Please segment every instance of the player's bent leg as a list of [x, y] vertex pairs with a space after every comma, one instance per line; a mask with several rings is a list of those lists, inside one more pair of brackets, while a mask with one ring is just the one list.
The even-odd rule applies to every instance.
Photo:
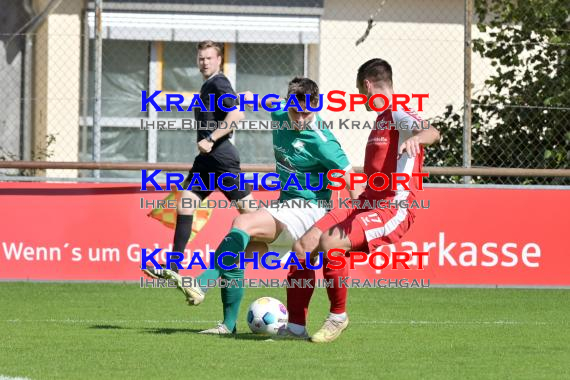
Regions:
[[[244, 194], [238, 191], [230, 191], [223, 194], [230, 200], [241, 200], [246, 201], [238, 203], [239, 207], [238, 212], [242, 215], [250, 214], [258, 210], [249, 206], [249, 200], [255, 200], [251, 194], [242, 195]], [[202, 293], [204, 296], [208, 288], [207, 285], [208, 281], [213, 280], [217, 280], [221, 275], [221, 268], [217, 266], [213, 269], [207, 269], [197, 278], [199, 282]], [[201, 302], [196, 303], [191, 297], [187, 299], [189, 305], [196, 305]], [[227, 241], [229, 234], [222, 240], [222, 244]], [[223, 252], [231, 249], [226, 249], [226, 247], [219, 247], [225, 250], [220, 252]], [[226, 183], [226, 187], [231, 185], [234, 183]], [[228, 180], [232, 178], [224, 178]], [[231, 227], [234, 227], [233, 223]]]
[[[228, 251], [237, 253], [246, 250], [246, 256], [254, 251], [259, 251], [267, 248], [266, 244], [262, 242], [250, 242], [252, 234], [257, 238], [268, 240], [273, 240], [272, 234], [276, 234], [278, 229], [275, 220], [267, 213], [262, 210], [258, 210], [255, 212], [250, 212], [239, 215], [234, 221], [231, 229], [217, 249], [215, 255], [216, 261], [221, 253]], [[224, 270], [216, 264], [214, 269], [209, 269], [203, 272], [197, 279], [198, 286], [193, 286], [182, 290], [184, 291], [188, 305], [195, 306], [201, 304], [204, 300], [208, 287], [208, 282], [220, 278], [232, 280], [243, 280], [243, 270], [237, 268], [230, 271]], [[230, 305], [229, 309], [224, 308], [225, 314], [229, 314], [229, 325], [233, 319], [233, 310], [238, 309], [244, 294], [240, 287], [234, 289], [222, 288], [222, 300], [226, 300], [226, 304]], [[233, 257], [226, 256], [223, 261], [224, 266], [234, 264]], [[192, 280], [192, 284], [196, 283]]]
[[284, 208], [271, 212], [285, 227], [291, 239], [291, 251], [295, 252], [303, 268], [292, 267], [288, 274], [289, 283], [311, 284], [311, 286], [295, 286], [286, 288], [287, 298], [287, 307], [289, 311], [289, 321], [286, 329], [281, 329], [280, 334], [289, 337], [302, 338], [308, 335], [306, 327], [308, 308], [313, 292], [315, 284], [315, 271], [310, 269], [305, 269], [306, 252], [313, 252], [318, 246], [321, 230], [313, 228], [316, 222], [322, 218], [326, 213], [326, 209], [314, 208], [304, 209]]
[[[287, 277], [290, 284], [294, 280], [299, 281], [303, 284], [303, 280], [312, 282], [313, 287], [289, 287], [286, 289], [287, 301], [287, 308], [289, 312], [289, 319], [287, 327], [279, 330], [277, 335], [287, 338], [302, 337], [309, 336], [306, 329], [308, 309], [314, 290], [315, 275], [315, 271], [305, 267], [306, 262], [302, 260], [303, 269], [299, 268], [291, 267]], [[292, 251], [296, 253], [298, 257], [305, 257], [306, 252], [316, 253], [322, 233], [317, 227], [312, 227], [293, 243]], [[312, 255], [310, 259], [314, 265], [316, 256]]]
[[[311, 337], [311, 341], [317, 343], [322, 343], [331, 342], [339, 337], [343, 330], [347, 328], [349, 321], [346, 311], [347, 289], [342, 283], [341, 279], [348, 276], [348, 267], [333, 270], [327, 267], [328, 260], [325, 253], [323, 260], [323, 275], [326, 280], [334, 285], [327, 287], [327, 293], [330, 303], [330, 312], [322, 327]], [[341, 224], [330, 229], [321, 236], [319, 244], [319, 250], [326, 252], [332, 249], [350, 250], [352, 245], [345, 228]], [[334, 251], [333, 256], [341, 255], [342, 253]]]
[[281, 230], [281, 226], [273, 216], [265, 209], [261, 208], [256, 210], [253, 212], [249, 212], [238, 216], [233, 222], [232, 227], [246, 232], [247, 234], [256, 239], [256, 241], [270, 242], [276, 239]]
[[[228, 315], [232, 314], [233, 309], [237, 309], [239, 312], [239, 305], [243, 296], [243, 292], [237, 295], [238, 300], [231, 300], [232, 297], [236, 298], [235, 293], [224, 291], [223, 290], [222, 298], [224, 310], [224, 318], [229, 318]], [[202, 334], [214, 334], [216, 335], [235, 334], [237, 330], [235, 322], [232, 331], [227, 327], [225, 323], [229, 323], [225, 319], [223, 323], [219, 323], [216, 327], [199, 332]], [[258, 252], [262, 254], [268, 251], [268, 247], [266, 243], [262, 242], [250, 241], [246, 248], [245, 258], [250, 258], [254, 257], [253, 252]], [[199, 288], [204, 294], [203, 289]], [[223, 276], [227, 279], [228, 279], [228, 276]], [[235, 301], [238, 301], [237, 306]], [[191, 302], [189, 298], [188, 302]], [[235, 316], [236, 320], [237, 316]]]
[[286, 328], [282, 329], [278, 332], [278, 336], [289, 338], [293, 336], [297, 338], [309, 338], [306, 327], [309, 304], [315, 287], [315, 271], [311, 269], [305, 268], [305, 261], [302, 261], [303, 268], [298, 268], [291, 266], [288, 274], [287, 279], [290, 284], [310, 284], [310, 286], [291, 286], [286, 288], [287, 300], [287, 306], [289, 313], [289, 319]]
[[[200, 282], [192, 277], [188, 276], [183, 277], [185, 280], [176, 273], [169, 278], [172, 278], [180, 284], [180, 288], [185, 294], [187, 302], [190, 306], [197, 306], [203, 303], [206, 295], [208, 284], [205, 284], [206, 288], [199, 286]], [[268, 251], [267, 244], [263, 242], [250, 242], [246, 248], [245, 258], [253, 258], [253, 252], [258, 252], [262, 254]]]
[[[244, 274], [244, 270], [239, 268], [222, 271], [221, 277], [227, 281], [229, 285], [221, 289], [221, 296], [223, 304], [223, 312], [224, 318], [223, 323], [228, 329], [233, 331], [235, 328], [241, 302], [243, 298], [245, 289], [243, 286]], [[270, 241], [275, 240], [276, 236], [280, 230], [278, 224], [272, 216], [263, 208], [252, 213], [240, 215], [234, 221], [232, 230], [238, 230], [248, 235], [262, 241]], [[240, 247], [239, 250], [226, 249], [235, 253], [242, 251], [247, 247]]]
[[223, 320], [222, 324], [232, 331], [236, 329], [236, 326], [241, 302], [244, 296], [245, 288], [243, 283], [244, 279], [244, 270], [238, 268], [222, 272], [222, 279], [226, 280], [226, 286], [221, 288], [221, 297], [223, 308]]
[[[237, 253], [246, 249], [250, 242], [252, 236], [258, 240], [272, 241], [279, 228], [275, 220], [265, 210], [257, 210], [256, 212], [239, 215], [233, 222], [231, 230], [224, 238], [216, 250], [215, 255], [216, 260], [222, 253], [227, 251]], [[211, 270], [206, 270], [198, 277], [199, 283], [204, 291], [207, 289], [207, 284], [209, 280], [216, 280], [221, 276], [223, 269], [215, 263], [216, 268]], [[236, 260], [229, 256], [224, 257], [224, 265], [232, 265]]]
[[[252, 213], [248, 213], [240, 215], [234, 220], [231, 231], [224, 239], [216, 251], [216, 260], [222, 253], [227, 251], [237, 253], [245, 251], [252, 238], [262, 241], [274, 241], [282, 229], [280, 225], [265, 209], [260, 209]], [[221, 295], [223, 306], [223, 325], [232, 332], [235, 328], [240, 306], [244, 295], [243, 281], [244, 277], [244, 270], [238, 267], [230, 270], [220, 269], [220, 277], [228, 282], [228, 286], [221, 288]], [[223, 260], [223, 264], [228, 266], [235, 263], [235, 259], [230, 256], [226, 256]]]

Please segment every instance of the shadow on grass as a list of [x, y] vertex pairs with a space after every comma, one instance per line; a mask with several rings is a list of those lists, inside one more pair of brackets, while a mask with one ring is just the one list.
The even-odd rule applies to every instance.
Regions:
[[272, 337], [268, 335], [263, 335], [248, 333], [239, 333], [237, 334], [219, 335], [220, 338], [231, 339], [243, 340], [247, 340], [266, 341], [272, 339]]
[[[177, 334], [196, 334], [204, 330], [200, 329], [180, 328], [138, 328], [126, 327], [115, 325], [91, 325], [88, 329], [105, 330], [137, 330], [142, 333], [149, 334], [162, 334], [166, 335]], [[247, 333], [240, 333], [238, 334], [219, 335], [209, 334], [201, 334], [210, 336], [213, 338], [217, 337], [226, 339], [249, 340], [262, 341], [271, 340], [272, 336]]]
[[173, 334], [178, 334], [180, 333], [184, 334], [197, 333], [203, 330], [198, 329], [180, 328], [179, 328], [142, 328], [144, 329], [139, 329], [141, 332], [153, 334], [164, 334], [168, 335]]
[[166, 334], [166, 335], [182, 333], [184, 334], [197, 333], [202, 330], [197, 329], [175, 328], [139, 328], [127, 327], [115, 325], [93, 325], [88, 327], [89, 329], [104, 330], [137, 330], [142, 333], [155, 334]]
[[115, 325], [93, 325], [88, 327], [91, 329], [109, 330], [122, 329], [126, 329], [126, 328], [121, 326]]

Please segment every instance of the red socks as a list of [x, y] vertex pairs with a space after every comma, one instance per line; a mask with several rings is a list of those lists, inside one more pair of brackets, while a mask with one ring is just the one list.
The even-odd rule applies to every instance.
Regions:
[[[298, 269], [292, 265], [288, 274], [288, 281], [291, 285], [292, 280], [298, 280], [301, 286], [287, 287], [287, 306], [289, 313], [289, 323], [292, 323], [305, 326], [309, 303], [315, 287], [315, 271], [308, 269]], [[306, 285], [310, 284], [310, 286], [304, 287], [306, 283], [302, 280], [312, 280]], [[301, 261], [302, 266], [305, 267], [305, 262]]]
[[[292, 265], [288, 274], [288, 280], [291, 285], [292, 280], [297, 280], [301, 287], [295, 286], [287, 288], [287, 306], [289, 313], [289, 323], [305, 326], [310, 300], [316, 286], [315, 271], [308, 269], [298, 269]], [[336, 314], [341, 314], [346, 311], [347, 291], [347, 287], [343, 285], [339, 286], [341, 277], [347, 278], [348, 274], [348, 267], [336, 270], [330, 269], [325, 266], [329, 261], [325, 259], [323, 265], [323, 274], [325, 279], [329, 283], [332, 279], [333, 287], [327, 287], [327, 292], [330, 303], [330, 312]], [[307, 283], [302, 280], [312, 280], [308, 283], [312, 286], [303, 287]], [[305, 262], [301, 260], [301, 264], [304, 266]]]
[[333, 282], [333, 287], [327, 287], [327, 292], [330, 303], [330, 313], [339, 314], [346, 312], [347, 288], [345, 285], [339, 286], [341, 284], [340, 277], [343, 277], [346, 281], [349, 271], [347, 266], [341, 269], [334, 270], [326, 267], [328, 261], [325, 257], [323, 265], [323, 273], [325, 280]]

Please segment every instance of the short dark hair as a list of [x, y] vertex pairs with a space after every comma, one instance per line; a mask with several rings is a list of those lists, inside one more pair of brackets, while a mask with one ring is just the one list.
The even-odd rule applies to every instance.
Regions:
[[310, 94], [310, 105], [314, 106], [318, 105], [319, 99], [319, 89], [317, 83], [312, 80], [308, 78], [302, 77], [295, 77], [289, 82], [288, 86], [288, 90], [287, 97], [294, 95], [298, 101], [306, 102], [306, 94]]
[[197, 44], [197, 49], [198, 51], [203, 50], [209, 48], [214, 48], [217, 52], [218, 56], [223, 56], [223, 49], [221, 44], [213, 41], [211, 40], [204, 40], [206, 41], [202, 41]]
[[384, 85], [388, 85], [392, 86], [392, 69], [389, 63], [382, 59], [378, 58], [374, 58], [362, 64], [358, 70], [357, 79], [357, 83], [360, 87], [363, 85], [365, 78], [375, 83], [379, 83]]

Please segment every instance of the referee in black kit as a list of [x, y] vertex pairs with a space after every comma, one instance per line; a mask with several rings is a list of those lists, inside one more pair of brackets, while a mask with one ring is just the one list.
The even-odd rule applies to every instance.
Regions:
[[[210, 94], [215, 94], [215, 112], [202, 112], [199, 108], [195, 108], [195, 117], [198, 126], [197, 135], [199, 154], [195, 159], [189, 175], [190, 179], [194, 173], [199, 173], [201, 180], [210, 189], [209, 173], [216, 173], [216, 182], [219, 175], [228, 172], [236, 174], [241, 173], [239, 153], [236, 148], [229, 140], [232, 134], [231, 123], [244, 119], [244, 113], [237, 109], [229, 112], [222, 111], [217, 105], [218, 98], [226, 93], [236, 95], [227, 77], [221, 72], [222, 60], [222, 49], [220, 44], [209, 40], [198, 43], [197, 63], [200, 71], [205, 81], [200, 89], [200, 97], [206, 109], [210, 109]], [[196, 187], [190, 191], [183, 190], [182, 195], [177, 204], [177, 218], [172, 251], [183, 253], [191, 233], [194, 207], [182, 207], [183, 198], [192, 200], [186, 204], [195, 205], [212, 193]], [[249, 186], [243, 191], [239, 191], [239, 180], [225, 177], [223, 182], [225, 186], [236, 185], [236, 190], [222, 191], [228, 200], [253, 200]], [[150, 268], [143, 271], [151, 277], [157, 278], [179, 277], [168, 270]], [[250, 202], [240, 202], [240, 213], [255, 211], [247, 207]], [[224, 107], [229, 108], [236, 105], [236, 100], [229, 98], [223, 100]], [[226, 122], [226, 128], [219, 128], [213, 129], [211, 125], [217, 125], [221, 120]], [[178, 272], [176, 265], [172, 264], [170, 270]]]

